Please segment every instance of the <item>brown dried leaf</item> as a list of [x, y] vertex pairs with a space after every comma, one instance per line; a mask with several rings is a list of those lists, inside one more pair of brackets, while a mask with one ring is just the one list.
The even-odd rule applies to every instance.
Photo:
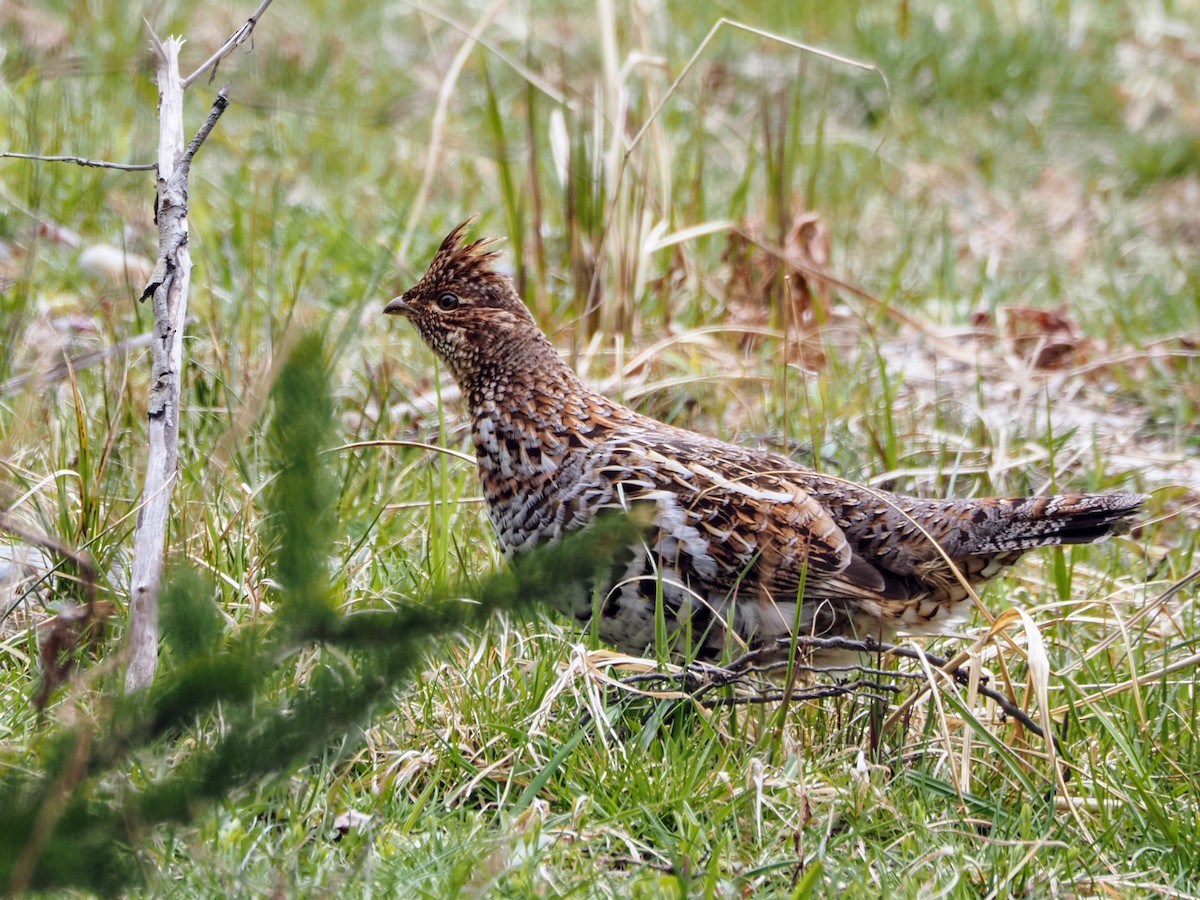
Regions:
[[[786, 330], [788, 359], [807, 368], [822, 368], [827, 360], [820, 331], [829, 307], [829, 284], [818, 276], [827, 268], [830, 256], [830, 240], [828, 230], [817, 212], [802, 212], [796, 216], [785, 238], [782, 256], [766, 248], [771, 244], [763, 238], [764, 227], [760, 220], [748, 220], [738, 229], [730, 232], [723, 261], [728, 268], [726, 299], [727, 322], [742, 328], [767, 328], [775, 321]], [[741, 339], [743, 347], [750, 349], [762, 342], [762, 336], [743, 332]], [[781, 270], [783, 274], [783, 294], [778, 289]], [[799, 265], [786, 265], [790, 259]]]
[[[827, 228], [816, 213], [809, 212], [797, 216], [785, 242], [784, 248], [789, 258], [797, 260], [812, 271], [823, 271], [827, 268], [830, 256], [830, 238]], [[812, 330], [818, 323], [814, 303], [819, 302], [823, 308], [827, 308], [829, 296], [828, 284], [823, 279], [810, 277], [811, 273], [793, 267], [788, 275], [791, 292], [791, 316], [790, 323], [802, 331]]]
[[731, 229], [727, 235], [727, 242], [721, 260], [728, 270], [725, 288], [726, 307], [731, 311], [740, 306], [751, 306], [756, 310], [763, 305], [761, 297], [755, 291], [761, 275], [755, 268], [761, 264], [761, 255], [744, 235], [758, 236], [762, 231], [761, 221], [749, 220], [742, 223], [741, 229]]
[[977, 309], [969, 316], [969, 322], [974, 327], [986, 331], [994, 330], [995, 324], [994, 318], [991, 312], [985, 309]]
[[971, 324], [980, 330], [979, 338], [1003, 344], [1007, 350], [1038, 369], [1056, 369], [1081, 365], [1088, 361], [1096, 342], [1083, 337], [1078, 327], [1063, 309], [1045, 309], [1021, 305], [999, 306], [995, 319], [989, 311], [982, 310], [974, 312], [970, 319]]

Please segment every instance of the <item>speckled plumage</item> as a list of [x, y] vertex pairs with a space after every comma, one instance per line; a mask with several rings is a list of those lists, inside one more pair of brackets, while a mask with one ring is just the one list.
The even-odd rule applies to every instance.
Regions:
[[406, 316], [450, 368], [471, 411], [479, 473], [490, 517], [504, 552], [515, 555], [585, 525], [603, 508], [653, 502], [656, 532], [599, 591], [570, 593], [557, 604], [582, 623], [597, 615], [600, 637], [628, 652], [643, 653], [655, 640], [656, 607], [661, 603], [668, 631], [702, 659], [739, 652], [795, 633], [888, 638], [897, 630], [937, 629], [961, 612], [968, 593], [945, 559], [949, 558], [971, 585], [980, 584], [1036, 546], [1093, 542], [1107, 536], [1140, 508], [1143, 496], [1123, 493], [1009, 499], [923, 500], [877, 491], [806, 469], [784, 456], [733, 445], [658, 422], [587, 389], [549, 343], [505, 276], [495, 271], [488, 240], [465, 244], [463, 225], [446, 237], [423, 279], [384, 310]]

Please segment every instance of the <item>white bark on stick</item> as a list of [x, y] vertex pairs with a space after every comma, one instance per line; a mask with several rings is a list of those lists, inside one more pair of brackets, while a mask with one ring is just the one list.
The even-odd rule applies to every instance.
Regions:
[[183, 84], [179, 70], [180, 38], [170, 38], [164, 43], [153, 41], [160, 98], [160, 134], [158, 164], [156, 220], [159, 227], [159, 261], [142, 299], [152, 295], [154, 326], [152, 344], [152, 378], [148, 405], [149, 449], [142, 503], [135, 532], [130, 601], [129, 657], [125, 689], [130, 692], [150, 686], [156, 673], [159, 634], [158, 605], [171, 496], [178, 469], [181, 379], [183, 364], [182, 343], [192, 265], [188, 243], [188, 177], [192, 158], [227, 105], [226, 89], [222, 89], [203, 127], [185, 151], [183, 125]]
[[160, 103], [160, 125], [156, 216], [159, 229], [159, 260], [147, 293], [152, 290], [154, 337], [152, 344], [152, 377], [148, 407], [149, 449], [141, 508], [136, 525], [130, 603], [129, 659], [125, 689], [130, 692], [150, 686], [157, 667], [159, 629], [157, 604], [162, 575], [167, 523], [174, 481], [178, 471], [179, 402], [183, 331], [192, 264], [188, 244], [186, 165], [184, 161], [183, 88], [179, 70], [179, 53], [183, 40], [169, 37], [165, 43], [154, 42]]

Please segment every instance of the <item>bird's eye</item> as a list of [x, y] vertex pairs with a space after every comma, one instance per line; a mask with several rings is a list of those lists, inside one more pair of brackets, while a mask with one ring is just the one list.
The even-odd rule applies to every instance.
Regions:
[[439, 295], [436, 301], [437, 307], [443, 311], [451, 311], [457, 308], [460, 302], [458, 297], [453, 293], [447, 292]]

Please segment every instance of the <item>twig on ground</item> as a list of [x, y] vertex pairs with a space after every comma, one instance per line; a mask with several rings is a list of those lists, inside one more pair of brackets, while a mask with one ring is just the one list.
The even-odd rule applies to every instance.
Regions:
[[[793, 642], [803, 652], [827, 650], [851, 651], [874, 655], [889, 654], [896, 657], [919, 660], [923, 657], [934, 668], [942, 669], [955, 683], [965, 687], [970, 684], [970, 674], [965, 668], [951, 665], [950, 661], [912, 648], [884, 643], [871, 639], [801, 637], [782, 639], [741, 655], [723, 667], [697, 662], [684, 667], [678, 672], [658, 672], [640, 673], [621, 679], [622, 684], [633, 686], [648, 683], [676, 683], [680, 693], [708, 708], [727, 706], [782, 702], [785, 692], [753, 686], [750, 692], [732, 697], [710, 698], [704, 695], [721, 688], [746, 685], [750, 676], [780, 674], [787, 671], [789, 662], [779, 654], [787, 655]], [[899, 694], [899, 686], [861, 679], [824, 684], [792, 692], [792, 699], [816, 699], [869, 691], [868, 697], [880, 699], [886, 694]], [[1040, 724], [1002, 693], [988, 686], [984, 677], [975, 689], [981, 695], [995, 702], [1001, 711], [1044, 740], [1048, 737]], [[855, 664], [829, 667], [793, 664], [791, 669], [810, 674], [831, 676], [852, 672], [871, 677], [920, 678], [922, 673], [887, 671]], [[1052, 734], [1048, 736], [1058, 753], [1063, 754], [1057, 737]]]
[[789, 701], [822, 699], [853, 694], [865, 697], [874, 701], [885, 702], [884, 693], [897, 694], [901, 693], [901, 687], [894, 685], [860, 680], [852, 682], [836, 683], [795, 689], [788, 691], [761, 692], [743, 696], [706, 698], [699, 700], [701, 706], [708, 708], [775, 703], [782, 703], [785, 699]]

